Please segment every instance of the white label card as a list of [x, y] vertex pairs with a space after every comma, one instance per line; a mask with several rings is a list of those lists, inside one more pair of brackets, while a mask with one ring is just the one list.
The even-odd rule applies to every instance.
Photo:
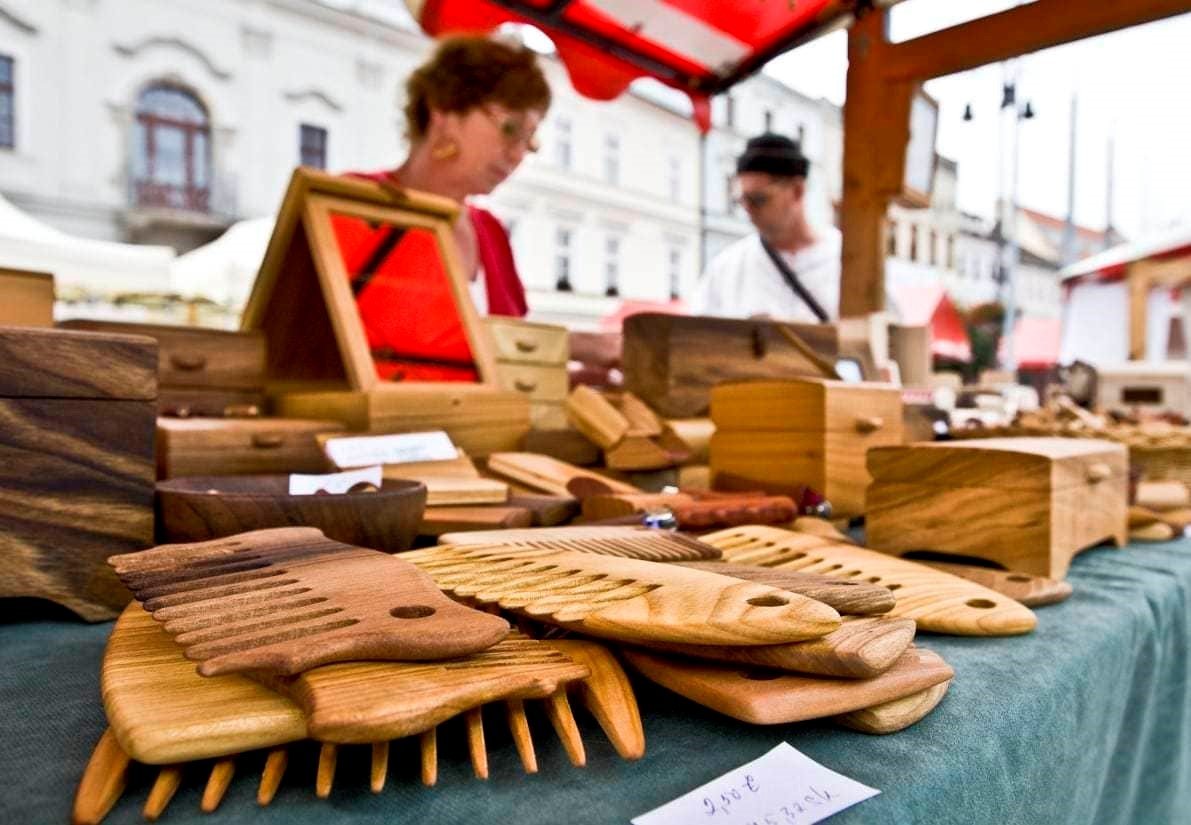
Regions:
[[425, 432], [372, 436], [341, 437], [327, 440], [324, 450], [336, 467], [342, 468], [414, 462], [454, 460], [458, 455], [458, 451], [444, 431]]
[[310, 495], [322, 490], [332, 494], [346, 493], [350, 488], [359, 483], [369, 483], [380, 489], [382, 485], [382, 468], [378, 465], [372, 467], [331, 474], [312, 475], [300, 474], [290, 474], [289, 479], [289, 495]]
[[691, 825], [696, 822], [711, 825], [810, 825], [881, 792], [830, 770], [783, 742], [763, 756], [712, 781], [667, 804], [632, 819], [633, 825]]

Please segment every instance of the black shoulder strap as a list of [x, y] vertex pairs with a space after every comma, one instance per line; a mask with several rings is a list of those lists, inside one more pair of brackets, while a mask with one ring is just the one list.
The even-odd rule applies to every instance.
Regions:
[[788, 265], [782, 257], [764, 238], [760, 238], [761, 245], [773, 263], [790, 287], [809, 308], [821, 323], [827, 323], [830, 319], [826, 312], [814, 297], [800, 281], [795, 273]]

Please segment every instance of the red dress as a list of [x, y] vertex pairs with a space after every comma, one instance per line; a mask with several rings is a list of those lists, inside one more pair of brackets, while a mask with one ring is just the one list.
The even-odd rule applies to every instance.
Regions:
[[[478, 378], [467, 337], [457, 311], [435, 236], [429, 230], [372, 224], [364, 219], [335, 215], [332, 223], [380, 378], [389, 380], [448, 381], [475, 382]], [[520, 317], [527, 313], [525, 294], [514, 263], [507, 234], [496, 217], [484, 209], [466, 207], [476, 233], [478, 253], [484, 271], [490, 314]], [[349, 176], [379, 181], [390, 179], [390, 172], [353, 173]]]

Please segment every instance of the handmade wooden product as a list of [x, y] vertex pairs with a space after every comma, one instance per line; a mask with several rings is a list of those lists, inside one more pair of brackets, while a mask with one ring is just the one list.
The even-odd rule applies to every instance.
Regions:
[[836, 515], [855, 516], [864, 513], [866, 488], [870, 479], [864, 460], [869, 448], [902, 443], [902, 411], [900, 390], [890, 385], [866, 383], [853, 384], [822, 380], [752, 381], [721, 385], [711, 390], [711, 416], [717, 428], [711, 439], [710, 461], [714, 485], [719, 474], [730, 474], [765, 484], [805, 484], [827, 497]]
[[260, 332], [239, 332], [204, 328], [74, 319], [60, 323], [59, 328], [148, 336], [158, 341], [159, 414], [186, 417], [241, 417], [252, 407], [261, 415], [265, 408], [266, 341]]
[[989, 560], [1010, 570], [1059, 579], [1063, 578], [1075, 553], [1110, 538], [1120, 547], [1126, 543], [1128, 454], [1123, 445], [1089, 439], [1013, 438], [929, 443], [879, 449], [869, 452], [868, 465], [874, 480], [868, 491], [866, 535], [869, 546], [897, 555], [913, 550], [929, 550]]
[[[257, 798], [261, 805], [271, 804], [289, 763], [286, 746], [309, 736], [307, 717], [297, 703], [251, 679], [235, 674], [201, 677], [166, 632], [136, 603], [118, 619], [104, 655], [100, 678], [104, 707], [111, 725], [97, 745], [79, 785], [73, 816], [75, 823], [99, 823], [123, 793], [125, 775], [132, 760], [162, 767], [143, 810], [150, 821], [162, 815], [180, 784], [185, 763], [215, 759], [201, 806], [208, 813], [219, 806], [234, 773], [235, 758], [248, 750], [269, 749]], [[585, 762], [583, 742], [563, 690], [572, 686], [625, 759], [639, 758], [645, 750], [635, 699], [618, 664], [602, 646], [592, 642], [535, 642], [516, 635], [499, 643], [490, 653], [480, 653], [485, 665], [461, 669], [479, 677], [484, 689], [472, 692], [479, 705], [452, 693], [448, 701], [463, 710], [472, 767], [479, 778], [487, 775], [482, 705], [501, 701], [525, 771], [537, 772], [537, 761], [522, 695], [543, 697], [548, 717], [573, 764]], [[379, 728], [392, 723], [401, 697], [369, 688], [378, 671], [385, 680], [405, 667], [417, 672], [422, 683], [443, 676], [447, 690], [464, 690], [457, 675], [442, 669], [466, 664], [467, 659], [444, 662], [436, 672], [421, 664], [373, 663], [328, 666], [308, 672], [308, 677], [333, 668], [338, 675], [324, 683], [318, 699], [349, 699], [347, 668], [358, 667], [362, 679], [355, 681], [362, 709], [386, 713], [372, 718]], [[437, 714], [427, 702], [427, 690], [415, 691], [404, 714], [431, 720], [413, 735], [419, 736], [423, 784], [434, 785], [437, 779]], [[316, 789], [321, 798], [332, 790], [338, 745], [324, 741], [320, 752]], [[371, 790], [379, 794], [386, 782], [390, 742], [383, 739], [372, 739]], [[506, 684], [489, 676], [506, 669], [511, 676]], [[366, 724], [361, 712], [349, 724]], [[544, 693], [549, 684], [558, 684], [554, 693]], [[406, 722], [403, 729], [422, 727]]]
[[657, 562], [697, 562], [719, 559], [721, 554], [718, 549], [696, 539], [677, 533], [634, 526], [578, 526], [495, 531], [450, 533], [440, 536], [439, 544], [460, 546], [489, 545], [584, 552]]
[[757, 582], [797, 593], [827, 604], [842, 614], [867, 616], [884, 614], [892, 610], [896, 602], [893, 592], [886, 587], [864, 581], [828, 575], [821, 575], [780, 568], [774, 568], [751, 564], [740, 564], [727, 561], [682, 561], [684, 566]]
[[282, 674], [297, 673], [325, 663], [366, 658], [404, 661], [448, 658], [487, 649], [506, 635], [509, 625], [500, 618], [472, 610], [445, 598], [429, 579], [399, 557], [334, 542], [314, 528], [278, 528], [193, 544], [164, 545], [141, 553], [116, 556], [109, 560], [121, 579], [206, 675], [259, 670]]
[[348, 544], [389, 552], [409, 550], [416, 535], [426, 502], [426, 487], [415, 481], [385, 479], [380, 489], [324, 495], [289, 495], [287, 476], [186, 477], [157, 482], [158, 540], [166, 544], [203, 541], [261, 529], [298, 525], [320, 529], [330, 539]]
[[0, 267], [0, 327], [32, 326], [37, 327], [49, 327], [53, 325], [53, 307], [55, 299], [54, 280], [50, 273]]
[[664, 417], [681, 418], [707, 415], [712, 387], [723, 382], [822, 375], [821, 365], [813, 362], [781, 332], [790, 327], [820, 358], [833, 363], [838, 352], [838, 336], [835, 326], [786, 324], [775, 321], [696, 317], [643, 313], [624, 319], [623, 367], [625, 388], [638, 396], [656, 412]]
[[919, 648], [907, 649], [895, 664], [879, 676], [867, 679], [838, 679], [799, 675], [687, 660], [633, 649], [623, 651], [626, 661], [644, 676], [670, 690], [709, 708], [750, 724], [783, 724], [844, 714], [914, 695], [953, 678], [954, 672], [938, 654]]
[[1037, 607], [1062, 602], [1073, 593], [1072, 585], [1066, 581], [974, 565], [930, 560], [919, 560], [932, 568], [973, 581], [998, 592], [1028, 607]]
[[502, 453], [493, 453], [488, 458], [487, 468], [492, 473], [512, 479], [534, 489], [555, 495], [582, 498], [584, 494], [605, 493], [640, 493], [640, 488], [547, 456], [530, 453]]
[[493, 604], [518, 614], [594, 636], [622, 641], [658, 641], [697, 644], [742, 645], [778, 644], [823, 636], [839, 627], [839, 614], [827, 605], [787, 591], [675, 565], [575, 551], [494, 545], [482, 546], [444, 545], [404, 555], [430, 575], [438, 586], [457, 598], [480, 604]]
[[489, 505], [485, 506], [469, 506], [426, 507], [418, 527], [418, 534], [424, 536], [435, 536], [464, 531], [512, 530], [531, 527], [533, 520], [533, 512], [526, 507]]
[[90, 622], [113, 618], [131, 597], [104, 561], [110, 554], [144, 549], [153, 543], [153, 451], [156, 392], [156, 344], [148, 338], [21, 327], [0, 329], [0, 521], [4, 526], [0, 533], [0, 597], [39, 597], [63, 605]]
[[568, 330], [564, 327], [531, 322], [502, 316], [489, 316], [482, 320], [493, 340], [496, 364], [497, 383], [504, 389], [518, 392], [529, 398], [531, 422], [535, 429], [565, 429], [567, 425], [564, 404], [568, 389], [567, 363], [569, 358]]
[[269, 418], [162, 418], [157, 419], [157, 472], [160, 479], [188, 476], [215, 476], [245, 474], [302, 473], [318, 474], [329, 471], [327, 462], [315, 439], [318, 433], [342, 431], [344, 426], [335, 420], [316, 420]]
[[[481, 325], [468, 293], [451, 227], [460, 206], [447, 199], [362, 180], [341, 178], [299, 167], [295, 170], [243, 319], [243, 329], [263, 331], [268, 341], [268, 389], [277, 413], [288, 417], [337, 419], [352, 429], [381, 433], [444, 429], [458, 447], [477, 457], [501, 450], [517, 450], [530, 425], [528, 401], [522, 393], [499, 389], [491, 336]], [[423, 278], [393, 277], [392, 312], [409, 312], [409, 338], [372, 352], [352, 289], [366, 290], [376, 272], [389, 266], [389, 257], [407, 248], [413, 262], [426, 270]]]
[[569, 422], [581, 433], [602, 449], [606, 450], [616, 446], [626, 435], [630, 428], [630, 422], [604, 395], [587, 386], [581, 385], [575, 388], [566, 399], [566, 408]]
[[912, 562], [871, 550], [805, 533], [793, 532], [771, 527], [756, 526], [731, 528], [701, 537], [702, 541], [720, 549], [728, 562], [822, 574], [879, 584], [894, 592], [895, 606], [885, 615], [915, 619], [919, 630], [958, 635], [989, 636], [1014, 635], [1030, 632], [1036, 624], [1036, 617], [1028, 608], [994, 591], [967, 580]]
[[833, 717], [832, 721], [845, 727], [861, 732], [880, 735], [892, 733], [902, 730], [918, 722], [932, 711], [941, 702], [953, 680], [949, 679], [918, 693]]
[[582, 511], [586, 520], [598, 520], [646, 513], [663, 508], [671, 512], [681, 530], [701, 530], [743, 524], [785, 524], [793, 520], [797, 514], [796, 504], [789, 497], [741, 494], [709, 494], [698, 491], [657, 494], [623, 494], [587, 496], [582, 503]]

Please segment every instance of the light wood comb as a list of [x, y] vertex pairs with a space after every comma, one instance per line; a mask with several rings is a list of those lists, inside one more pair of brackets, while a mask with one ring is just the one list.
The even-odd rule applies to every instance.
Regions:
[[586, 552], [650, 561], [667, 562], [689, 562], [712, 561], [720, 558], [722, 554], [717, 548], [684, 534], [636, 526], [568, 526], [558, 527], [449, 533], [440, 537], [439, 544], [460, 546], [483, 545], [495, 545]]
[[123, 582], [184, 649], [187, 657], [199, 662], [198, 671], [205, 676], [259, 670], [289, 675], [327, 663], [360, 659], [416, 660], [451, 658], [487, 649], [508, 634], [505, 620], [467, 608], [445, 597], [428, 577], [400, 558], [332, 541], [314, 528], [276, 528], [192, 544], [168, 545], [108, 559]]

